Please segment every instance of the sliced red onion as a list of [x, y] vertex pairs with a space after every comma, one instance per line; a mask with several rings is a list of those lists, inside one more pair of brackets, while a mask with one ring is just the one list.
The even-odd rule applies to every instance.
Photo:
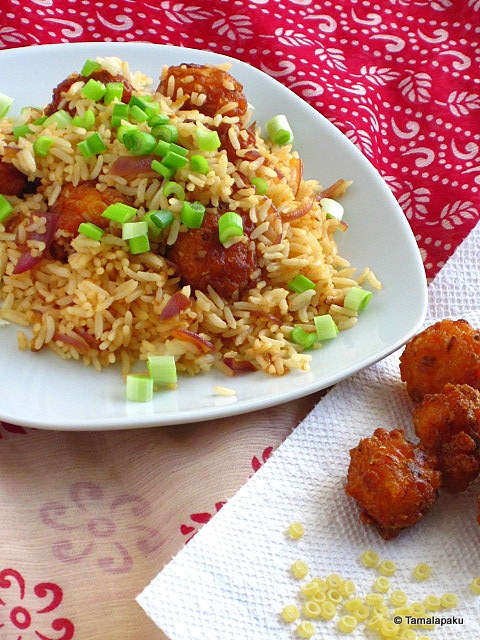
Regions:
[[215, 346], [210, 342], [199, 335], [185, 329], [175, 329], [170, 332], [172, 336], [177, 338], [191, 343], [195, 345], [205, 352], [214, 351], [216, 350]]
[[96, 338], [89, 333], [85, 328], [81, 327], [74, 328], [74, 332], [78, 334], [86, 343], [92, 346], [97, 346], [98, 342]]
[[276, 316], [260, 310], [249, 310], [250, 314], [254, 316], [261, 317], [265, 318], [270, 320], [276, 324], [281, 325], [281, 320], [277, 317]]
[[13, 271], [13, 274], [20, 274], [29, 270], [36, 265], [42, 260], [44, 252], [48, 249], [52, 241], [57, 228], [58, 222], [57, 216], [53, 214], [46, 214], [46, 231], [42, 234], [34, 232], [30, 233], [27, 239], [40, 241], [45, 243], [45, 248], [41, 255], [32, 257], [30, 250], [25, 251], [20, 257]]
[[223, 360], [224, 364], [228, 367], [233, 371], [237, 373], [240, 372], [251, 372], [256, 370], [254, 366], [251, 362], [244, 360], [236, 360], [233, 358], [224, 358]]
[[301, 181], [303, 174], [303, 163], [302, 159], [298, 158], [292, 159], [293, 171], [291, 172], [289, 182], [295, 197], [297, 196], [300, 187]]
[[190, 300], [184, 294], [180, 292], [176, 292], [168, 301], [165, 307], [160, 315], [160, 320], [167, 320], [174, 317], [178, 315], [183, 311], [187, 309], [191, 306]]
[[53, 338], [56, 342], [57, 340], [74, 347], [80, 352], [84, 352], [88, 350], [88, 346], [83, 342], [71, 336], [65, 334], [59, 333], [55, 333]]
[[153, 155], [147, 155], [145, 156], [120, 156], [112, 165], [108, 173], [110, 174], [128, 178], [129, 177], [134, 177], [141, 174], [159, 175], [151, 169], [151, 165], [152, 161], [158, 159], [158, 157]]
[[313, 204], [313, 199], [305, 203], [293, 211], [292, 212], [286, 213], [281, 216], [283, 221], [289, 221], [300, 218], [309, 213], [312, 208]]

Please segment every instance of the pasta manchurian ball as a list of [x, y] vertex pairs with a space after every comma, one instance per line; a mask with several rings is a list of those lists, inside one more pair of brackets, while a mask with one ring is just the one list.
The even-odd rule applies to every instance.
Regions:
[[426, 395], [419, 406], [413, 411], [413, 420], [416, 432], [423, 448], [437, 456], [442, 474], [442, 488], [451, 492], [464, 491], [480, 472], [480, 391], [465, 384], [461, 385], [447, 384], [442, 393]]
[[403, 431], [399, 430], [387, 431], [379, 427], [372, 436], [361, 440], [357, 447], [350, 451], [351, 461], [349, 466], [346, 493], [356, 499], [363, 511], [360, 517], [362, 521], [375, 527], [383, 538], [387, 540], [396, 537], [402, 529], [409, 527], [419, 521], [435, 500], [442, 476], [436, 469], [437, 462], [435, 457], [425, 452], [405, 439]]
[[466, 320], [451, 320], [447, 319], [436, 323], [423, 331], [408, 342], [400, 358], [401, 379], [407, 384], [407, 391], [414, 401], [418, 402], [427, 394], [440, 393], [446, 384], [467, 384], [480, 390], [480, 332], [472, 327]]

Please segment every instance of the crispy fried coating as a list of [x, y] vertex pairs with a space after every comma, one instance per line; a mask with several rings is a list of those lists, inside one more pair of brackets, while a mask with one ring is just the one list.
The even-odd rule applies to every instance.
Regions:
[[[240, 158], [250, 160], [254, 160], [261, 155], [259, 152], [254, 149], [256, 141], [255, 132], [253, 126], [241, 131], [238, 137], [238, 141], [240, 146], [239, 150], [250, 149], [250, 151], [245, 154], [238, 155], [237, 150], [233, 145], [229, 135], [230, 125], [229, 123], [221, 123], [217, 129], [217, 130], [221, 144], [221, 148], [226, 150], [228, 159], [235, 164]], [[245, 134], [242, 133], [244, 130]]]
[[[218, 68], [190, 63], [169, 67], [165, 76], [158, 86], [157, 91], [168, 96], [169, 78], [173, 77], [175, 81], [174, 98], [179, 89], [183, 89], [183, 94], [189, 96], [182, 107], [187, 110], [196, 110], [208, 116], [213, 117], [224, 107], [230, 103], [236, 103], [221, 113], [226, 116], [243, 116], [247, 109], [247, 101], [243, 93], [243, 86], [227, 72]], [[200, 105], [195, 104], [195, 100], [191, 101], [194, 93], [207, 95], [205, 101]]]
[[400, 359], [401, 378], [407, 385], [407, 390], [412, 399], [417, 402], [421, 400], [425, 394], [440, 393], [446, 384], [467, 384], [480, 390], [480, 332], [472, 327], [466, 320], [451, 320], [447, 319], [436, 323], [423, 331], [408, 342]]
[[[65, 99], [65, 94], [75, 82], [82, 80], [85, 82], [92, 78], [105, 84], [109, 82], [122, 82], [124, 86], [122, 98], [122, 102], [128, 103], [132, 96], [133, 88], [129, 81], [124, 77], [120, 75], [114, 75], [104, 69], [100, 69], [92, 73], [88, 78], [77, 73], [72, 74], [60, 83], [53, 91], [51, 103], [45, 107], [44, 111], [47, 116], [51, 115], [57, 111], [60, 107], [61, 102]], [[61, 106], [72, 115], [75, 115], [75, 109], [70, 107], [68, 103]]]
[[[197, 289], [206, 292], [209, 284], [222, 296], [229, 297], [236, 291], [241, 291], [249, 287], [253, 283], [250, 277], [257, 265], [256, 253], [251, 251], [247, 243], [238, 242], [227, 249], [220, 243], [218, 232], [218, 219], [221, 212], [206, 212], [202, 225], [199, 229], [190, 229], [184, 233], [180, 233], [176, 242], [169, 251], [167, 257], [178, 266], [183, 283], [192, 285], [193, 291]], [[248, 234], [251, 230], [251, 222], [245, 215], [244, 220], [244, 232]]]
[[416, 433], [424, 450], [436, 454], [442, 474], [442, 488], [450, 492], [464, 491], [480, 472], [480, 392], [468, 385], [457, 385], [447, 384], [442, 393], [426, 395], [419, 406], [412, 412]]
[[349, 466], [346, 493], [356, 499], [363, 511], [360, 517], [363, 522], [373, 525], [384, 539], [388, 540], [396, 537], [402, 529], [409, 527], [419, 521], [435, 500], [442, 476], [436, 469], [437, 462], [434, 455], [428, 454], [406, 440], [402, 430], [387, 431], [379, 427], [371, 437], [363, 439], [350, 453], [351, 461]]
[[0, 159], [0, 195], [21, 196], [27, 185], [27, 177], [16, 168], [13, 164], [5, 162]]

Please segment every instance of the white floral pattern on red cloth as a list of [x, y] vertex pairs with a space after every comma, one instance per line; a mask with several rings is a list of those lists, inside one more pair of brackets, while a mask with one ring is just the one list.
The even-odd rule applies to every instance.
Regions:
[[320, 4], [311, 0], [221, 0], [215, 3], [205, 0], [146, 2], [140, 10], [135, 0], [120, 3], [68, 0], [4, 0], [0, 9], [0, 48], [53, 42], [106, 41], [145, 41], [207, 49], [239, 58], [257, 66], [291, 88], [338, 126], [363, 152], [386, 179], [404, 210], [420, 247], [428, 277], [433, 276], [480, 218], [480, 79], [477, 74], [480, 61], [480, 0], [391, 0], [381, 3], [370, 0], [326, 0]]

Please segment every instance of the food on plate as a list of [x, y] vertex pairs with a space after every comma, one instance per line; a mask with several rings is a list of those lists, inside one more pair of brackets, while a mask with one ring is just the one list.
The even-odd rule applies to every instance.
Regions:
[[407, 385], [408, 392], [414, 401], [420, 401], [425, 394], [440, 393], [447, 383], [456, 384], [467, 384], [480, 390], [480, 332], [472, 327], [466, 320], [461, 319], [457, 320], [445, 319], [427, 328], [408, 342], [400, 359], [401, 378]]
[[151, 89], [151, 80], [116, 58], [90, 59], [56, 87], [46, 108], [26, 107], [16, 119], [5, 116], [6, 107], [0, 106], [0, 318], [30, 328], [31, 337], [19, 331], [19, 346], [36, 352], [48, 347], [62, 358], [79, 360], [100, 370], [118, 361], [127, 380], [129, 399], [145, 400], [152, 396], [151, 383], [130, 370], [138, 360], [148, 362], [151, 357], [170, 357], [166, 371], [153, 381], [154, 389], [172, 386], [172, 368], [192, 375], [216, 367], [228, 375], [258, 370], [280, 376], [292, 369], [309, 370], [310, 351], [353, 325], [372, 296], [363, 283], [374, 289], [382, 286], [367, 267], [357, 278], [355, 268], [339, 255], [334, 233], [347, 231], [339, 198], [351, 184], [341, 178], [327, 188], [303, 177], [303, 162], [291, 146], [295, 124], [274, 113], [263, 131], [251, 121], [252, 112], [240, 83], [228, 73], [228, 66], [181, 65], [163, 68], [157, 90]]
[[371, 437], [362, 439], [358, 445], [350, 451], [351, 459], [347, 478], [346, 493], [355, 499], [363, 510], [361, 517], [362, 521], [375, 527], [383, 538], [387, 540], [396, 537], [402, 529], [409, 527], [419, 521], [434, 502], [440, 485], [441, 473], [436, 470], [437, 464], [435, 456], [425, 452], [405, 439], [403, 431], [397, 429], [389, 432], [379, 427]]
[[447, 384], [441, 393], [427, 394], [413, 412], [413, 420], [422, 448], [436, 455], [438, 462], [438, 467], [442, 473], [442, 488], [451, 492], [464, 491], [480, 472], [480, 392], [466, 384]]

